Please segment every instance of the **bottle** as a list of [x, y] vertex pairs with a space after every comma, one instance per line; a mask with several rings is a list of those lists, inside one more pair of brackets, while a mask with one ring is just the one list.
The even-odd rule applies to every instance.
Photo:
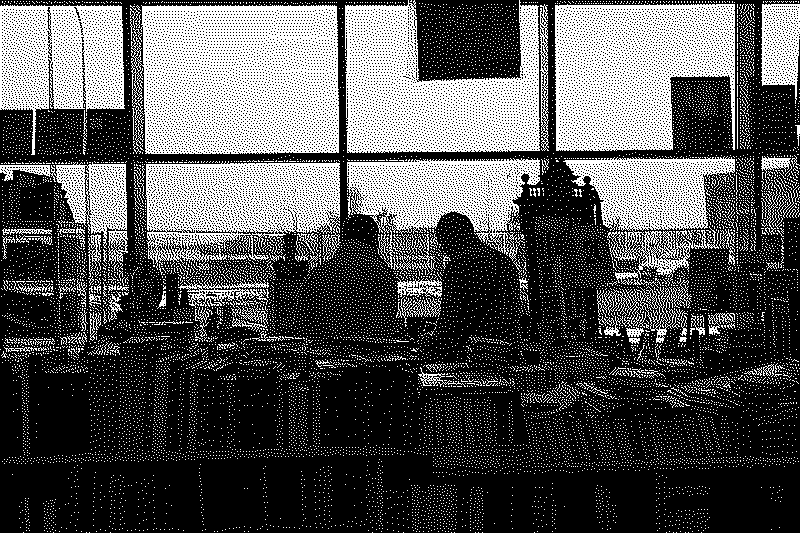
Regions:
[[166, 303], [167, 309], [173, 310], [179, 306], [179, 297], [178, 278], [177, 274], [166, 274]]
[[631, 364], [633, 356], [631, 342], [628, 334], [627, 327], [621, 325], [620, 330], [620, 334], [622, 338], [623, 353], [623, 359], [626, 364]]
[[232, 327], [232, 306], [229, 304], [224, 304], [222, 308], [222, 316], [220, 325], [223, 330], [228, 329]]
[[212, 309], [205, 328], [206, 334], [211, 337], [216, 336], [219, 332], [219, 316], [217, 312], [217, 307], [212, 308]]
[[188, 291], [189, 290], [185, 288], [181, 289], [180, 303], [180, 307], [184, 308], [189, 307]]
[[152, 260], [148, 258], [134, 270], [133, 279], [134, 294], [139, 297], [139, 305], [136, 311], [146, 313], [159, 307], [164, 291], [163, 276]]

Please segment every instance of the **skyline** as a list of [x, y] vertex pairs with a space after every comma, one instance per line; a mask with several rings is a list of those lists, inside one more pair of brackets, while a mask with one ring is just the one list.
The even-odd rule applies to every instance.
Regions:
[[[296, 188], [299, 231], [311, 231], [328, 222], [328, 210], [338, 214], [338, 164], [265, 164], [193, 165], [147, 165], [148, 225], [150, 230], [227, 231], [283, 231], [293, 229], [292, 207]], [[508, 214], [520, 192], [520, 174], [527, 172], [536, 180], [538, 161], [477, 162], [353, 163], [349, 165], [350, 184], [362, 192], [364, 212], [375, 213], [385, 208], [398, 215], [395, 221], [399, 228], [435, 226], [439, 216], [452, 209], [468, 215], [478, 231], [486, 231], [487, 203], [490, 229], [504, 229]], [[610, 225], [618, 216], [625, 227], [633, 229], [707, 227], [703, 176], [734, 171], [734, 160], [639, 160], [579, 161], [567, 160], [575, 175], [590, 176], [602, 199], [604, 221]], [[126, 228], [124, 165], [90, 165], [92, 220], [92, 231]], [[78, 221], [84, 218], [83, 187], [83, 166], [58, 166], [58, 179], [64, 184], [69, 202]], [[0, 166], [0, 171], [10, 175], [13, 169], [49, 175], [49, 166]], [[763, 168], [789, 167], [789, 159], [766, 159]], [[202, 194], [216, 189], [221, 182], [235, 193], [221, 196]], [[665, 174], [674, 177], [668, 180], [657, 180], [653, 177]], [[176, 195], [174, 190], [189, 191], [194, 193]], [[487, 202], [487, 181], [491, 188]]]

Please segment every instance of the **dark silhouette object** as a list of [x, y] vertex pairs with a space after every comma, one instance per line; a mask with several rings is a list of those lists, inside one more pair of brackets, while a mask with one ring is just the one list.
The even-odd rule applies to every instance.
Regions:
[[623, 350], [624, 354], [623, 356], [624, 362], [627, 365], [631, 363], [633, 358], [633, 352], [632, 347], [627, 329], [624, 325], [619, 328], [620, 332], [620, 336], [622, 337]]
[[231, 304], [224, 304], [222, 307], [222, 315], [220, 323], [221, 330], [226, 330], [232, 328], [233, 316], [233, 310]]
[[695, 309], [716, 309], [720, 303], [723, 278], [728, 264], [729, 250], [720, 248], [692, 248], [689, 254], [689, 291], [691, 307]]
[[788, 269], [800, 269], [800, 218], [784, 218], [784, 267]]
[[220, 318], [217, 311], [217, 307], [213, 307], [212, 309], [206, 325], [204, 328], [208, 336], [213, 337], [219, 333], [220, 329]]
[[778, 153], [793, 150], [797, 144], [797, 133], [795, 123], [795, 88], [791, 85], [763, 85], [759, 93], [758, 128], [758, 141], [761, 150], [769, 151]]
[[780, 359], [789, 357], [794, 358], [798, 357], [797, 340], [800, 336], [800, 306], [797, 298], [798, 294], [796, 288], [790, 298], [777, 298], [772, 300], [766, 334], [767, 347], [775, 359]]
[[36, 155], [70, 155], [81, 154], [83, 150], [83, 109], [38, 109], [36, 113]]
[[356, 336], [384, 338], [390, 338], [395, 336], [398, 299], [398, 278], [378, 253], [377, 244], [378, 228], [376, 223], [370, 216], [355, 214], [346, 219], [343, 229], [341, 244], [330, 260], [313, 269], [301, 287], [297, 305], [297, 315], [294, 330], [296, 335], [319, 340]]
[[[4, 274], [7, 280], [48, 280], [53, 278], [56, 264], [53, 245], [37, 239], [29, 239], [22, 242], [10, 242], [6, 244], [6, 257], [2, 261]], [[62, 234], [58, 240], [60, 255], [59, 259], [60, 275], [61, 279], [72, 277], [80, 259], [80, 245], [79, 238], [75, 235]]]
[[232, 343], [241, 342], [247, 339], [258, 338], [260, 334], [255, 329], [245, 326], [229, 326], [231, 327], [224, 328], [219, 331], [218, 343]]
[[181, 288], [180, 303], [180, 307], [185, 308], [190, 306], [189, 301], [188, 293], [188, 289], [184, 288], [182, 290]]
[[124, 109], [88, 109], [87, 114], [87, 155], [96, 157], [103, 156], [113, 158], [125, 156], [125, 143], [129, 138], [131, 127], [131, 118], [130, 112]]
[[521, 314], [519, 273], [510, 258], [480, 241], [469, 218], [462, 214], [451, 211], [441, 217], [436, 228], [436, 238], [440, 248], [450, 259], [443, 276], [441, 308], [436, 327], [421, 343], [426, 359], [447, 362], [457, 362], [460, 352], [465, 350], [470, 336], [503, 341], [518, 349], [521, 341]]
[[9, 156], [30, 156], [32, 149], [33, 121], [33, 110], [0, 110], [0, 155]]
[[682, 332], [682, 328], [668, 328], [666, 332], [665, 338], [662, 344], [660, 354], [660, 359], [668, 359], [677, 358], [679, 354], [680, 337]]
[[[37, 155], [77, 155], [82, 153], [83, 117], [83, 109], [41, 109], [36, 111], [36, 137], [35, 141]], [[96, 157], [103, 156], [112, 158], [125, 156], [125, 141], [130, 130], [130, 113], [124, 109], [87, 109], [87, 155]], [[32, 156], [32, 141], [34, 133], [34, 119], [33, 110], [0, 110], [0, 154], [10, 156]]]
[[[7, 337], [25, 338], [57, 335], [56, 327], [54, 302], [53, 297], [5, 290], [0, 292], [0, 326]], [[78, 296], [74, 291], [62, 292], [60, 299], [61, 317], [61, 335], [67, 335], [80, 331], [78, 303]]]
[[597, 302], [597, 289], [614, 279], [606, 227], [602, 223], [601, 201], [589, 178], [584, 178], [585, 185], [581, 186], [574, 182], [578, 179], [563, 159], [553, 159], [536, 185], [529, 184], [530, 176], [524, 173], [521, 196], [513, 202], [520, 208], [520, 225], [526, 241], [529, 301], [533, 340], [548, 345], [572, 335], [595, 337], [599, 329]]
[[297, 261], [297, 233], [288, 233], [283, 236], [283, 257], [273, 263], [274, 278], [270, 286], [270, 301], [269, 305], [273, 334], [281, 336], [291, 334], [295, 318], [298, 293], [303, 282], [308, 276], [308, 261]]
[[74, 222], [74, 216], [66, 198], [66, 192], [61, 184], [52, 182], [49, 176], [14, 170], [12, 180], [2, 180], [3, 208], [3, 221], [6, 226], [24, 226], [24, 222], [37, 221], [35, 222], [53, 221]]
[[589, 207], [585, 207], [586, 213], [584, 222], [587, 224], [603, 225], [601, 206], [601, 201], [598, 193], [594, 186], [591, 185], [591, 178], [588, 176], [583, 177], [584, 183], [582, 194], [586, 201]]
[[179, 298], [178, 275], [173, 273], [166, 275], [166, 303], [167, 309], [176, 309], [179, 305]]
[[521, 48], [519, 3], [515, 1], [498, 1], [476, 4], [466, 3], [460, 4], [426, 0], [419, 0], [411, 4], [412, 14], [417, 20], [411, 32], [416, 38], [412, 52], [417, 52], [417, 73], [418, 81], [491, 78], [517, 78], [521, 76]]
[[288, 233], [283, 236], [283, 252], [284, 256], [273, 263], [273, 267], [276, 280], [291, 280], [296, 281], [305, 279], [308, 274], [308, 261], [304, 260], [300, 261], [296, 259], [297, 253], [297, 233]]
[[152, 259], [148, 258], [133, 272], [133, 293], [139, 297], [136, 303], [137, 310], [145, 314], [158, 308], [162, 299], [164, 291], [164, 284], [162, 275], [160, 271], [156, 266]]
[[766, 234], [762, 236], [762, 251], [764, 260], [769, 263], [781, 263], [783, 259], [782, 246], [783, 248], [782, 237], [780, 234]]
[[687, 153], [701, 153], [731, 150], [733, 146], [732, 126], [731, 85], [729, 77], [671, 77], [671, 86], [673, 129], [673, 147], [675, 151]]
[[798, 48], [798, 67], [797, 90], [797, 99], [795, 107], [795, 124], [800, 126], [800, 48]]

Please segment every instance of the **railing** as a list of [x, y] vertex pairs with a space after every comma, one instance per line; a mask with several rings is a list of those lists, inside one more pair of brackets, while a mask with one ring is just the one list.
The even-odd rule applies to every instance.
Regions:
[[[162, 272], [178, 272], [181, 285], [193, 288], [191, 292], [200, 296], [216, 291], [266, 295], [271, 277], [271, 263], [281, 255], [283, 234], [263, 232], [149, 232], [149, 253]], [[634, 258], [638, 263], [649, 257], [659, 257], [670, 251], [688, 246], [704, 246], [735, 247], [735, 231], [690, 228], [669, 230], [635, 230], [613, 231], [608, 234], [613, 258]], [[379, 252], [398, 275], [404, 288], [410, 282], [436, 282], [441, 279], [444, 264], [435, 239], [434, 230], [383, 231], [379, 238]], [[125, 230], [108, 230], [103, 236], [92, 235], [92, 292], [99, 294], [101, 305], [98, 317], [92, 323], [103, 322], [111, 318], [117, 296], [127, 291], [121, 261], [126, 247]], [[298, 253], [314, 267], [333, 255], [340, 241], [337, 233], [308, 232], [298, 234]], [[526, 278], [524, 255], [524, 239], [519, 231], [477, 232], [480, 239], [509, 256], [519, 268], [521, 278]], [[765, 228], [764, 234], [781, 234], [781, 228]]]
[[[182, 282], [189, 285], [220, 286], [267, 283], [271, 277], [271, 264], [282, 254], [282, 234], [265, 232], [149, 232], [149, 254], [162, 271], [180, 270], [191, 278]], [[630, 257], [643, 261], [651, 257], [660, 257], [673, 250], [699, 246], [735, 248], [735, 230], [712, 230], [705, 227], [667, 230], [626, 230], [609, 232], [611, 255], [616, 258]], [[404, 281], [430, 279], [440, 279], [443, 268], [443, 258], [438, 248], [433, 229], [382, 231], [379, 236], [379, 252]], [[307, 232], [298, 234], [298, 256], [309, 261], [312, 268], [331, 257], [339, 244], [339, 233]], [[520, 231], [478, 231], [479, 238], [510, 257], [525, 278], [524, 239]], [[108, 230], [105, 239], [105, 283], [112, 285], [124, 285], [122, 258], [126, 245], [124, 230]], [[781, 233], [780, 228], [765, 228], [764, 233]]]

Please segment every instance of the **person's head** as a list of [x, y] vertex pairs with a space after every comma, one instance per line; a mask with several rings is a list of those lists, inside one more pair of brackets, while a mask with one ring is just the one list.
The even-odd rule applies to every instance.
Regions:
[[467, 216], [456, 212], [450, 212], [441, 217], [436, 227], [435, 233], [438, 244], [444, 254], [450, 256], [456, 255], [477, 239], [472, 222]]
[[342, 236], [343, 240], [355, 240], [373, 247], [377, 247], [378, 235], [378, 225], [372, 217], [361, 214], [354, 214], [347, 217], [342, 229]]

